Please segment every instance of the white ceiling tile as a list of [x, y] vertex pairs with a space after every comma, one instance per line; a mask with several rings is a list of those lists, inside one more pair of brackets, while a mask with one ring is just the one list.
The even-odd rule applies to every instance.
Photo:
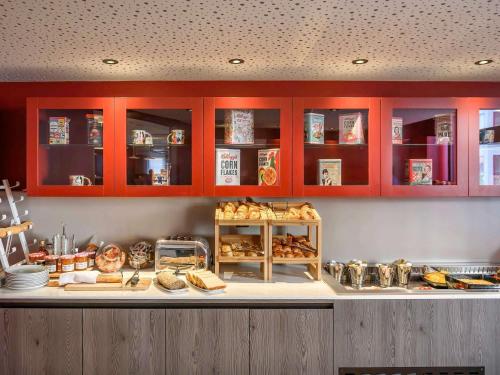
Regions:
[[[238, 0], [148, 0], [144, 1], [122, 0], [50, 0], [0, 0], [0, 81], [129, 80], [443, 80], [500, 81], [500, 0], [363, 0], [272, 0], [260, 1]], [[496, 60], [492, 65], [475, 66], [473, 61], [489, 58]], [[232, 66], [226, 61], [235, 57], [244, 58], [245, 64]], [[111, 66], [101, 63], [104, 58], [117, 58], [120, 64]], [[368, 64], [356, 66], [350, 63], [355, 58], [368, 58]]]

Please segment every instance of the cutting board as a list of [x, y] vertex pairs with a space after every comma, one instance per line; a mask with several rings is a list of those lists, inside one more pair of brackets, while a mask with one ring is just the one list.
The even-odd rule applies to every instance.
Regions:
[[118, 291], [116, 290], [123, 291], [146, 290], [150, 287], [152, 282], [152, 278], [141, 278], [138, 284], [134, 287], [130, 285], [125, 286], [124, 284], [120, 283], [107, 283], [85, 284], [69, 284], [65, 285], [64, 290], [67, 291]]
[[[99, 283], [116, 283], [121, 284], [122, 280], [122, 275], [118, 273], [115, 273], [111, 274], [99, 274], [97, 277], [96, 282]], [[50, 279], [48, 285], [46, 286], [53, 287], [59, 287], [59, 281], [55, 279]]]

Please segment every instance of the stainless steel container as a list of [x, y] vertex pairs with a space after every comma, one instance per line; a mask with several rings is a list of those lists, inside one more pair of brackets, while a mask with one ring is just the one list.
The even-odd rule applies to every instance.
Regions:
[[359, 289], [363, 287], [366, 273], [367, 264], [359, 261], [355, 261], [357, 262], [352, 262], [348, 264], [348, 268], [351, 280], [351, 286], [356, 289]]
[[384, 288], [391, 287], [394, 274], [394, 269], [393, 265], [383, 264], [377, 264], [377, 267], [379, 282], [380, 287]]
[[333, 260], [331, 260], [327, 262], [326, 266], [328, 271], [333, 277], [336, 281], [340, 283], [342, 280], [343, 273], [345, 266], [343, 263], [340, 263]]
[[412, 263], [400, 263], [395, 265], [396, 272], [398, 285], [400, 287], [406, 288], [408, 287], [408, 283], [410, 279], [412, 267]]

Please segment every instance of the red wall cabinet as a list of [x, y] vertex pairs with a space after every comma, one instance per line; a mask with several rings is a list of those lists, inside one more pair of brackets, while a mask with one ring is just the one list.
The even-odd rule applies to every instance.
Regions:
[[43, 196], [92, 196], [113, 195], [115, 179], [114, 172], [114, 98], [87, 97], [73, 98], [45, 98], [28, 98], [27, 103], [27, 190], [30, 195]]
[[382, 98], [381, 103], [381, 174], [382, 196], [468, 196], [468, 117], [466, 99], [444, 98]]
[[468, 100], [469, 108], [469, 194], [475, 196], [500, 196], [500, 98], [471, 98]]
[[116, 195], [127, 196], [194, 196], [201, 195], [203, 190], [203, 99], [194, 97], [170, 98], [152, 97], [141, 97], [137, 98], [116, 98], [115, 103], [116, 129], [115, 145], [116, 153]]
[[380, 194], [380, 98], [294, 98], [293, 171], [293, 194], [297, 196], [376, 196]]
[[292, 99], [273, 97], [217, 97], [204, 99], [204, 168], [205, 194], [217, 196], [291, 196], [292, 189]]

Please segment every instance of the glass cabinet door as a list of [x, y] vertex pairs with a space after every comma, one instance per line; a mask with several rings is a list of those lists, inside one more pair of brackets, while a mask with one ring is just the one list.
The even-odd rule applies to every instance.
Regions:
[[195, 195], [200, 193], [201, 181], [202, 129], [201, 116], [202, 100], [198, 98], [122, 98], [117, 100], [118, 123], [120, 128], [117, 147], [120, 149], [118, 190], [125, 194], [136, 195]]
[[379, 100], [367, 98], [297, 98], [294, 103], [294, 194], [310, 196], [335, 195], [379, 195], [379, 166], [378, 149], [379, 127]]
[[[28, 103], [29, 150], [28, 155], [28, 189], [31, 194], [56, 193], [60, 195], [98, 195], [110, 193], [113, 185], [112, 164], [112, 151], [114, 123], [113, 114], [113, 99], [103, 98], [32, 98]], [[33, 156], [36, 160], [35, 164], [30, 162]], [[36, 142], [36, 146], [32, 149], [31, 142]]]
[[242, 196], [247, 195], [274, 196], [287, 195], [291, 193], [290, 175], [291, 127], [291, 100], [278, 98], [207, 98], [205, 102], [205, 132], [206, 136], [205, 171], [206, 191], [216, 195]]
[[427, 195], [467, 195], [467, 189], [466, 181], [467, 171], [466, 162], [467, 158], [467, 116], [464, 109], [452, 99], [383, 99], [383, 151], [388, 158], [388, 165], [383, 163], [387, 168], [383, 170], [384, 183], [386, 187], [385, 191], [397, 194], [404, 191], [411, 192], [402, 194]]
[[472, 98], [469, 114], [470, 122], [470, 156], [469, 163], [470, 195], [481, 195], [500, 196], [500, 100], [489, 98]]

